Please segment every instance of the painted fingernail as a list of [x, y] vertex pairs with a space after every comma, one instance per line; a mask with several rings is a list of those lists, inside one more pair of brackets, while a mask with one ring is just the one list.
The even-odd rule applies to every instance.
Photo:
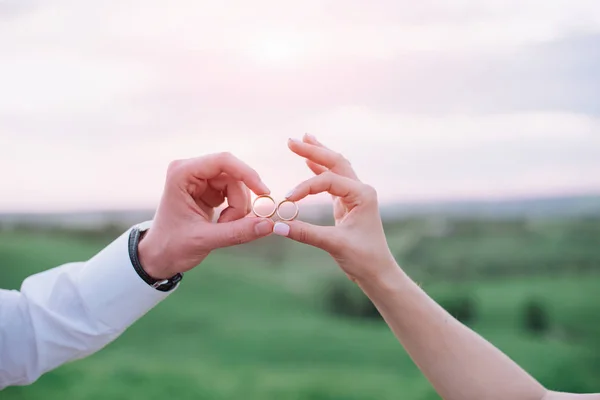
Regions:
[[262, 221], [256, 224], [254, 229], [257, 235], [262, 236], [266, 235], [272, 232], [273, 227], [272, 229], [271, 223], [267, 220], [262, 220]]
[[274, 233], [281, 236], [288, 236], [290, 231], [290, 226], [282, 222], [276, 222], [273, 228], [273, 233]]
[[285, 198], [289, 198], [294, 194], [295, 190], [296, 189], [293, 189], [289, 191], [285, 196]]

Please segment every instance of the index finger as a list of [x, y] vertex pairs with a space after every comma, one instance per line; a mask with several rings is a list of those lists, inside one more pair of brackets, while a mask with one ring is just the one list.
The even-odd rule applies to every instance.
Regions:
[[360, 182], [353, 179], [336, 174], [330, 171], [328, 171], [313, 177], [303, 182], [294, 188], [286, 197], [289, 201], [298, 201], [308, 196], [326, 192], [334, 196], [349, 199], [359, 199], [368, 194], [367, 186]]
[[204, 156], [187, 160], [181, 164], [181, 172], [187, 176], [192, 176], [199, 179], [205, 180], [214, 178], [224, 173], [237, 181], [242, 182], [257, 195], [265, 194], [269, 194], [270, 190], [264, 183], [257, 172], [245, 163], [229, 153], [223, 153], [211, 154]]
[[291, 151], [304, 158], [341, 175], [354, 179], [358, 179], [357, 175], [348, 160], [343, 155], [332, 150], [320, 144], [315, 144], [305, 141], [301, 141], [294, 139], [289, 139], [288, 146]]

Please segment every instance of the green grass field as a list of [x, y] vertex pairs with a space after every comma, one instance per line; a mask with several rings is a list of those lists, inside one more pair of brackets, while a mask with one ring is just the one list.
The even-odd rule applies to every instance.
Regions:
[[[24, 399], [236, 399], [318, 400], [341, 399], [434, 399], [438, 397], [383, 322], [377, 319], [350, 318], [332, 315], [323, 304], [331, 283], [346, 280], [331, 261], [318, 251], [278, 238], [268, 238], [263, 245], [246, 246], [227, 252], [217, 252], [198, 268], [187, 274], [180, 288], [105, 349], [87, 359], [74, 362], [49, 373], [29, 387], [13, 387], [0, 392], [0, 398], [9, 400]], [[477, 315], [472, 325], [474, 329], [500, 348], [551, 389], [583, 392], [600, 391], [600, 273], [591, 270], [566, 272], [561, 274], [488, 277], [476, 274], [459, 282], [436, 278], [434, 274], [417, 274], [424, 289], [436, 297], [452, 295], [469, 296], [476, 303]], [[25, 276], [66, 262], [87, 259], [107, 244], [107, 240], [77, 238], [54, 234], [0, 232], [0, 279], [4, 288], [18, 288]], [[524, 302], [533, 298], [542, 300], [548, 314], [552, 328], [540, 336], [524, 331], [521, 316]], [[389, 234], [392, 246], [399, 249], [410, 241], [399, 229]], [[411, 248], [400, 253], [414, 256]], [[438, 268], [441, 254], [434, 259]], [[419, 262], [427, 261], [419, 254]], [[499, 243], [506, 243], [491, 235]]]

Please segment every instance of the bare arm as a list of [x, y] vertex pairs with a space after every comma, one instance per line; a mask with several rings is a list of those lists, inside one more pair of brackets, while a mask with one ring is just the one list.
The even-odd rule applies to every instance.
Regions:
[[582, 395], [552, 392], [548, 391], [512, 360], [479, 335], [455, 319], [433, 300], [400, 269], [391, 259], [390, 266], [381, 270], [391, 271], [388, 275], [360, 283], [361, 287], [377, 307], [392, 330], [414, 361], [442, 397], [448, 400], [483, 399], [562, 400], [579, 399], [600, 400], [600, 394]]
[[334, 198], [335, 227], [316, 226], [298, 221], [275, 224], [275, 232], [301, 242], [318, 247], [330, 253], [349, 278], [359, 285], [376, 306], [396, 336], [414, 361], [441, 396], [447, 400], [510, 400], [564, 400], [577, 399], [600, 400], [600, 395], [580, 395], [550, 392], [508, 357], [483, 338], [454, 318], [432, 299], [399, 268], [389, 250], [379, 214], [377, 196], [374, 189], [360, 182], [349, 162], [311, 137], [306, 135], [302, 141], [290, 141], [289, 145], [292, 151], [305, 158], [310, 169], [317, 175], [297, 186], [287, 198], [297, 201], [311, 194], [329, 192]]
[[548, 396], [546, 389], [504, 354], [476, 333], [456, 320], [434, 301], [399, 268], [395, 265], [388, 269], [393, 272], [386, 276], [360, 283], [361, 287], [377, 307], [392, 330], [414, 361], [442, 397], [448, 400], [483, 399], [507, 399], [540, 400]]

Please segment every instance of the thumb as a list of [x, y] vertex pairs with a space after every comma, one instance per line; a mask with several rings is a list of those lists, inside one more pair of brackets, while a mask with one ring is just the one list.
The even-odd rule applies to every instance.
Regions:
[[272, 220], [265, 218], [246, 217], [234, 221], [211, 224], [209, 228], [210, 232], [206, 238], [208, 246], [213, 249], [227, 247], [247, 243], [268, 235], [272, 233], [273, 229], [273, 224]]
[[293, 240], [313, 246], [324, 250], [330, 253], [334, 252], [339, 246], [338, 236], [334, 227], [328, 226], [323, 226], [315, 225], [300, 221], [293, 220], [295, 221], [277, 222], [273, 228], [273, 233], [282, 236], [288, 237]]

